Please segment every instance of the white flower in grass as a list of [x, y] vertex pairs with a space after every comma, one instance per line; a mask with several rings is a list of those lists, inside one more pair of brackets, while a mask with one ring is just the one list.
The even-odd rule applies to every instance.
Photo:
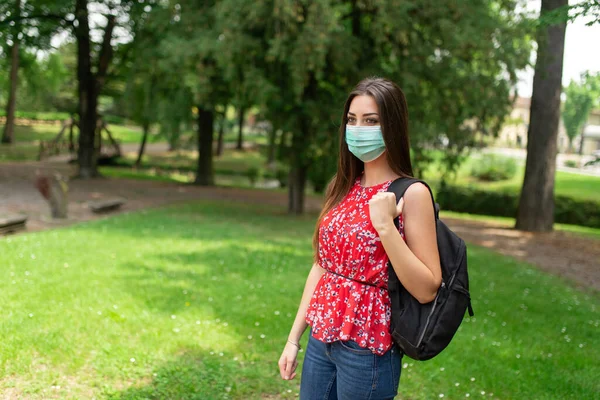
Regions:
[[278, 310], [273, 313], [276, 315], [280, 315], [280, 310], [279, 312]]
[[31, 318], [35, 315], [32, 313], [30, 313], [29, 316]]
[[442, 392], [440, 395], [439, 393], [439, 398], [443, 398], [444, 396], [444, 395]]
[[259, 326], [261, 324], [259, 322], [255, 322], [255, 326]]
[[461, 384], [457, 382], [455, 384], [456, 388], [457, 387]]
[[404, 363], [403, 366], [404, 369], [407, 369], [408, 367], [408, 363]]
[[135, 363], [136, 359], [135, 361], [135, 358], [130, 358], [130, 362]]
[[266, 336], [263, 334], [260, 335], [261, 339], [264, 339]]
[[171, 315], [172, 320], [173, 319], [176, 319], [176, 316], [175, 315]]
[[252, 335], [248, 335], [248, 339], [251, 340], [252, 339]]
[[466, 392], [465, 397], [470, 397], [470, 395], [471, 394], [467, 393]]
[[473, 378], [472, 376], [470, 379], [471, 382], [474, 382], [475, 380], [474, 376]]
[[442, 367], [441, 366], [440, 371], [444, 371], [445, 369], [446, 368]]
[[481, 391], [481, 395], [485, 395], [485, 391]]
[[519, 354], [517, 354], [516, 357], [518, 359], [522, 356]]

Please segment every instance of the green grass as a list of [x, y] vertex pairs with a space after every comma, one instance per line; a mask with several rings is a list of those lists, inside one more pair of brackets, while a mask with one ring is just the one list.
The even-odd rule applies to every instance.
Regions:
[[[49, 398], [166, 399], [262, 399], [266, 394], [295, 399], [299, 381], [285, 382], [278, 377], [277, 361], [292, 323], [311, 262], [311, 235], [315, 216], [289, 217], [283, 209], [242, 204], [200, 203], [128, 214], [61, 229], [6, 238], [0, 241], [0, 375], [0, 392], [31, 399]], [[431, 361], [420, 363], [404, 358], [399, 398], [410, 399], [452, 398], [479, 397], [538, 399], [593, 399], [600, 389], [597, 378], [600, 374], [599, 295], [579, 291], [561, 280], [522, 263], [475, 246], [468, 247], [472, 294], [476, 317], [466, 320], [448, 349]]]
[[[58, 134], [61, 128], [59, 125], [37, 124], [28, 126], [16, 125], [14, 135], [16, 143], [33, 142], [37, 143], [41, 140], [46, 141], [54, 139]], [[115, 139], [122, 143], [140, 143], [142, 136], [141, 128], [133, 126], [129, 126], [109, 125], [108, 127]], [[158, 136], [152, 133], [149, 137], [149, 142], [157, 141]], [[63, 135], [63, 140], [68, 140], [68, 130]], [[76, 129], [73, 134], [77, 135], [78, 131]], [[103, 138], [106, 139], [106, 135], [103, 131]], [[1, 131], [5, 125], [0, 125]]]
[[35, 144], [29, 143], [18, 143], [10, 145], [0, 144], [0, 162], [21, 161], [28, 161], [37, 160], [39, 152], [39, 146]]
[[[515, 226], [515, 218], [489, 216], [455, 212], [442, 210], [440, 213], [441, 220], [446, 217], [459, 219], [481, 221], [500, 224], [506, 226]], [[592, 238], [600, 239], [600, 229], [575, 225], [565, 224], [558, 224], [554, 223], [554, 229], [557, 230], [573, 233]]]

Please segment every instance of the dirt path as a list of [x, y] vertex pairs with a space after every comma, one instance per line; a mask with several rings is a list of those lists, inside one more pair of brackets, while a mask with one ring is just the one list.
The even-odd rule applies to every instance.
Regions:
[[[30, 162], [26, 163], [0, 163], [0, 216], [22, 212], [28, 214], [27, 231], [37, 231], [102, 217], [91, 212], [86, 205], [90, 200], [120, 196], [129, 200], [119, 212], [126, 212], [151, 207], [196, 200], [225, 200], [249, 202], [269, 206], [287, 204], [287, 194], [267, 191], [219, 187], [209, 188], [163, 182], [117, 179], [97, 179], [89, 181], [73, 180], [69, 183], [69, 220], [57, 222], [50, 219], [48, 207], [45, 201], [33, 186], [36, 173], [56, 171], [66, 176], [74, 175], [73, 167], [63, 163], [49, 162]], [[600, 290], [600, 241], [564, 232], [556, 232], [545, 234], [534, 234], [518, 231], [496, 224], [445, 218], [445, 222], [467, 242], [477, 244], [531, 263], [544, 270], [571, 280], [578, 286]], [[307, 210], [317, 212], [321, 206], [320, 198], [306, 197]]]

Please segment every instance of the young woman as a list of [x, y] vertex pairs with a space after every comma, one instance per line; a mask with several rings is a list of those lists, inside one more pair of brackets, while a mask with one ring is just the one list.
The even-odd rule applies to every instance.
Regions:
[[[300, 400], [332, 399], [349, 400], [372, 399], [392, 399], [397, 394], [403, 353], [393, 341], [390, 332], [390, 301], [387, 290], [389, 260], [403, 285], [419, 302], [426, 303], [433, 300], [441, 283], [441, 271], [436, 239], [434, 211], [428, 189], [420, 183], [411, 185], [397, 206], [394, 194], [385, 192], [394, 179], [412, 176], [409, 146], [407, 105], [403, 92], [392, 82], [379, 78], [369, 78], [360, 82], [350, 94], [345, 104], [341, 127], [338, 171], [328, 187], [324, 207], [319, 218], [313, 241], [315, 249], [315, 262], [308, 276], [297, 314], [279, 363], [282, 379], [295, 379], [299, 341], [307, 327], [311, 327], [302, 370]], [[399, 217], [399, 230], [393, 223], [394, 217]]]

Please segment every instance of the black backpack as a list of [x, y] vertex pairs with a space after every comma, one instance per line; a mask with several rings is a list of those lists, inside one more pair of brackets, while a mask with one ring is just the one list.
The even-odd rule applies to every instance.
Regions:
[[[437, 241], [442, 271], [442, 283], [434, 300], [426, 304], [421, 304], [403, 287], [389, 262], [389, 272], [388, 289], [391, 302], [391, 333], [394, 340], [400, 347], [406, 355], [415, 360], [428, 360], [440, 353], [450, 342], [462, 321], [466, 310], [473, 316], [469, 292], [466, 249], [464, 241], [448, 228], [439, 218], [439, 209], [431, 194], [435, 212]], [[390, 185], [387, 191], [395, 193], [397, 203], [411, 184], [421, 182], [431, 191], [429, 187], [425, 182], [412, 178], [399, 178]], [[398, 218], [393, 221], [398, 228]]]

